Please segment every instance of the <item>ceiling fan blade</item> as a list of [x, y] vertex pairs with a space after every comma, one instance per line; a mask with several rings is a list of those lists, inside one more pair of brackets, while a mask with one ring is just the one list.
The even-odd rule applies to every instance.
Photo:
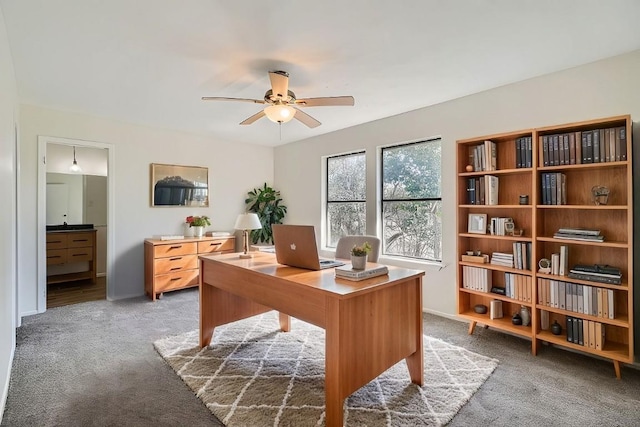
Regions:
[[273, 96], [276, 96], [282, 99], [286, 99], [288, 95], [288, 73], [281, 71], [269, 71], [269, 76], [271, 83]]
[[250, 99], [242, 98], [220, 97], [202, 97], [201, 99], [205, 101], [233, 101], [248, 102], [260, 104], [265, 104], [265, 100]]
[[240, 125], [248, 125], [253, 123], [259, 119], [265, 116], [264, 110], [262, 110], [257, 113], [251, 116], [240, 123]]
[[294, 118], [298, 120], [310, 128], [314, 128], [322, 124], [320, 122], [311, 116], [304, 112], [296, 108], [294, 108], [296, 111], [294, 117]]
[[355, 100], [353, 96], [341, 96], [337, 97], [323, 97], [300, 99], [295, 100], [295, 104], [303, 107], [326, 106], [352, 106], [355, 104]]

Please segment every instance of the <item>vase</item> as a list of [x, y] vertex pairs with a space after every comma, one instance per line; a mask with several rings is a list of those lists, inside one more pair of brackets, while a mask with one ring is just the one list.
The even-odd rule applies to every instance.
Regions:
[[351, 260], [352, 268], [358, 270], [362, 270], [366, 268], [367, 255], [361, 256], [359, 256], [351, 255]]
[[556, 321], [555, 320], [552, 326], [550, 327], [552, 334], [556, 335], [560, 335], [562, 332], [562, 326]]
[[188, 222], [185, 222], [184, 225], [184, 234], [183, 232], [184, 237], [193, 237], [194, 235], [194, 231], [193, 229]]
[[202, 226], [194, 226], [190, 228], [194, 229], [193, 230], [193, 233], [194, 237], [202, 237], [204, 232], [204, 227]]
[[527, 307], [525, 306], [521, 306], [520, 312], [520, 316], [522, 320], [522, 325], [525, 326], [529, 326], [531, 320], [531, 316], [529, 311]]

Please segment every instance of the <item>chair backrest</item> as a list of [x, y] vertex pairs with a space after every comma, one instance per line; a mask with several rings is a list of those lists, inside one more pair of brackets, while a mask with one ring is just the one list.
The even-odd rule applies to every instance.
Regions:
[[372, 249], [368, 256], [368, 262], [377, 262], [379, 257], [380, 249], [380, 240], [377, 236], [363, 235], [348, 235], [340, 238], [336, 247], [335, 257], [342, 259], [350, 259], [350, 252], [354, 245], [362, 245], [365, 241], [369, 243]]

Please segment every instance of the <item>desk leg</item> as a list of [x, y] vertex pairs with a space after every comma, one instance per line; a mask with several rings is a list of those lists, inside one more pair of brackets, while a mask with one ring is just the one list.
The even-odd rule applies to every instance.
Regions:
[[327, 322], [325, 332], [326, 339], [325, 348], [325, 394], [326, 416], [326, 427], [343, 427], [343, 404], [344, 398], [342, 394], [344, 387], [341, 380], [340, 363], [341, 351], [339, 301], [327, 299], [327, 313], [326, 318]]
[[414, 290], [417, 296], [414, 301], [415, 302], [414, 311], [415, 315], [414, 320], [417, 332], [415, 336], [416, 351], [405, 359], [412, 383], [422, 386], [424, 381], [424, 362], [423, 339], [423, 331], [422, 310], [421, 306], [422, 302], [422, 288], [421, 279], [416, 279], [414, 286], [416, 286]]
[[284, 332], [289, 332], [291, 329], [291, 319], [289, 315], [279, 312], [279, 319], [280, 329]]
[[200, 330], [199, 343], [201, 348], [209, 345], [212, 339], [212, 336], [215, 328], [215, 324], [211, 312], [211, 307], [214, 307], [214, 290], [212, 286], [206, 284], [201, 281], [199, 288], [200, 312]]

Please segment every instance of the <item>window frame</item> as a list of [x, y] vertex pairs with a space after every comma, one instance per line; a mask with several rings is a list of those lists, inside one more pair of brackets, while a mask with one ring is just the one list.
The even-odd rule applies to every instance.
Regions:
[[[324, 242], [323, 247], [329, 249], [335, 249], [337, 245], [332, 245], [330, 241], [331, 234], [330, 230], [331, 226], [329, 218], [329, 207], [331, 204], [354, 203], [363, 203], [365, 207], [365, 218], [366, 216], [367, 208], [366, 173], [367, 161], [366, 150], [358, 150], [345, 153], [330, 155], [324, 157], [325, 180], [324, 203], [324, 212], [325, 224], [323, 228], [323, 238]], [[365, 199], [341, 200], [330, 200], [329, 195], [330, 189], [329, 180], [330, 182], [329, 162], [333, 159], [362, 155], [364, 158], [365, 169], [362, 174], [365, 186]]]
[[[378, 224], [377, 234], [381, 241], [380, 256], [407, 260], [411, 260], [419, 262], [442, 263], [442, 250], [440, 259], [424, 258], [405, 255], [391, 254], [386, 252], [386, 243], [384, 233], [384, 209], [385, 203], [420, 202], [439, 202], [441, 213], [444, 207], [442, 197], [442, 186], [440, 186], [440, 197], [431, 197], [392, 199], [385, 199], [384, 194], [384, 152], [395, 148], [435, 142], [440, 142], [440, 180], [442, 183], [442, 148], [443, 138], [440, 136], [434, 136], [400, 143], [396, 143], [378, 147], [378, 166], [379, 170], [378, 179], [378, 190], [376, 200]], [[443, 236], [441, 228], [440, 235], [440, 248], [442, 249], [443, 242], [442, 238]]]

